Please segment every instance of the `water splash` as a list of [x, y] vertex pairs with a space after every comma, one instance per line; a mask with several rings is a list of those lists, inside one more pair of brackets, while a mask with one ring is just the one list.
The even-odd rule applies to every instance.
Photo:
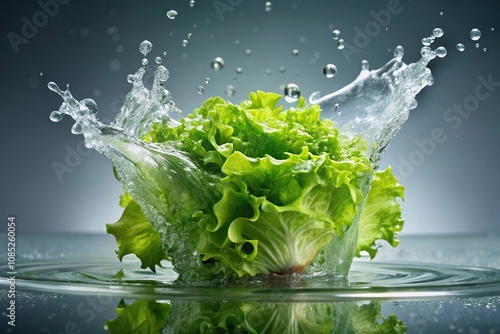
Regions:
[[310, 104], [319, 104], [323, 110], [322, 115], [335, 121], [344, 132], [351, 135], [360, 135], [373, 145], [374, 149], [370, 154], [372, 161], [376, 167], [381, 154], [409, 116], [409, 111], [416, 106], [415, 96], [426, 86], [432, 85], [433, 81], [431, 72], [426, 66], [436, 55], [436, 51], [432, 51], [428, 46], [423, 46], [422, 51], [422, 58], [417, 62], [408, 65], [403, 62], [403, 49], [398, 47], [395, 50], [395, 57], [380, 69], [369, 71], [368, 62], [364, 61], [358, 77], [350, 84], [336, 92], [320, 97], [318, 92], [314, 93], [309, 99]]
[[[160, 233], [164, 245], [175, 245], [179, 236], [172, 232], [171, 227], [178, 225], [178, 212], [183, 210], [184, 203], [183, 198], [193, 198], [200, 205], [194, 211], [210, 212], [218, 198], [219, 191], [216, 185], [219, 181], [219, 176], [211, 175], [201, 169], [184, 153], [168, 142], [152, 144], [141, 140], [157, 121], [167, 126], [179, 124], [169, 116], [174, 112], [179, 112], [171, 95], [164, 85], [170, 74], [165, 66], [157, 64], [151, 89], [145, 88], [143, 80], [146, 70], [142, 67], [126, 78], [132, 86], [120, 111], [110, 125], [103, 124], [96, 118], [97, 104], [91, 99], [76, 100], [68, 89], [62, 91], [53, 81], [47, 86], [63, 98], [62, 106], [50, 115], [51, 120], [59, 121], [67, 114], [76, 121], [71, 130], [76, 134], [83, 134], [86, 147], [97, 150], [111, 162], [120, 181], [142, 209], [148, 219]], [[426, 66], [437, 54], [428, 47], [423, 47], [421, 61], [408, 65], [402, 62], [403, 50], [398, 48], [397, 56], [380, 69], [370, 71], [368, 61], [362, 61], [362, 70], [355, 81], [338, 91], [322, 97], [317, 93], [310, 97], [310, 102], [321, 105], [323, 117], [332, 118], [347, 135], [361, 135], [375, 148], [370, 154], [375, 170], [382, 152], [407, 118], [410, 110], [416, 106], [415, 96], [424, 87], [432, 84], [431, 72]], [[290, 83], [285, 89], [285, 100], [295, 102], [301, 96], [299, 87]], [[200, 265], [198, 257], [193, 256], [176, 265], [181, 272]], [[185, 244], [175, 249], [172, 257], [179, 259], [190, 250], [197, 249], [192, 245]], [[331, 248], [343, 245], [339, 240], [333, 240], [327, 254], [341, 254], [340, 250], [330, 252]], [[145, 42], [139, 47], [144, 56], [151, 51], [152, 46]], [[345, 235], [345, 240], [357, 237], [357, 226]], [[229, 84], [226, 89], [226, 96], [235, 95], [235, 88]], [[222, 59], [216, 58], [213, 63], [220, 69], [224, 64]], [[343, 273], [348, 271], [351, 262], [344, 262], [337, 269], [344, 266]], [[330, 268], [323, 268], [329, 273], [340, 272]], [[203, 93], [203, 87], [197, 91]]]

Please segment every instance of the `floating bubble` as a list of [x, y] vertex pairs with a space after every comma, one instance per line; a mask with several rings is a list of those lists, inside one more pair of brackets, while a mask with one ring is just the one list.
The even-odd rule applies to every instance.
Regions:
[[335, 65], [333, 64], [326, 64], [323, 70], [323, 75], [324, 73], [325, 77], [330, 78], [334, 77], [337, 72], [337, 69]]
[[249, 56], [253, 53], [252, 52], [250, 49], [246, 49], [245, 52], [246, 55]]
[[242, 67], [237, 67], [236, 72], [238, 74], [242, 74], [243, 70]]
[[337, 41], [340, 39], [341, 34], [339, 30], [333, 30], [332, 33], [332, 38]]
[[271, 12], [272, 7], [272, 3], [270, 2], [266, 2], [265, 5], [265, 11], [269, 12], [270, 10]]
[[436, 51], [435, 50], [437, 56], [441, 58], [445, 57], [447, 55], [447, 51], [445, 47], [441, 46], [437, 48]]
[[200, 95], [204, 93], [204, 87], [202, 86], [198, 86], [197, 89], [198, 94], [200, 94]]
[[166, 16], [170, 19], [175, 19], [178, 14], [176, 10], [169, 10], [166, 15], [168, 15]]
[[483, 47], [483, 52], [486, 52], [487, 50], [486, 46], [484, 49]]
[[272, 70], [269, 68], [268, 67], [265, 71], [266, 75], [271, 75], [272, 74]]
[[192, 36], [192, 33], [188, 33], [187, 37], [189, 40]]
[[239, 40], [235, 40], [234, 44], [237, 45], [241, 44], [240, 43], [240, 41]]
[[344, 39], [339, 39], [337, 43], [337, 48], [340, 50], [344, 49], [345, 45], [345, 43]]
[[153, 45], [152, 44], [152, 43], [147, 40], [145, 40], [140, 44], [139, 48], [140, 52], [145, 56], [151, 51]]
[[188, 40], [184, 39], [182, 42], [182, 45], [183, 47], [187, 47], [188, 43], [189, 43]]
[[142, 65], [145, 66], [149, 63], [148, 59], [147, 58], [143, 58], [141, 62]]
[[439, 28], [435, 28], [433, 31], [433, 36], [437, 37], [438, 38], [443, 36], [444, 34], [444, 33], [443, 29]]
[[288, 83], [290, 84], [287, 84], [284, 90], [285, 100], [290, 103], [293, 102], [297, 101], [301, 94], [299, 86], [293, 83]]
[[157, 64], [161, 64], [162, 62], [162, 58], [158, 56], [155, 58], [155, 63]]
[[299, 54], [299, 50], [297, 49], [293, 49], [292, 52], [293, 57], [294, 56], [298, 56]]
[[283, 73], [287, 70], [286, 69], [285, 66], [280, 66], [279, 69], [280, 72]]
[[134, 82], [134, 76], [133, 74], [129, 74], [127, 77], [127, 82], [130, 83]]
[[394, 57], [400, 59], [403, 57], [404, 53], [404, 48], [400, 45], [396, 47], [394, 51]]
[[410, 103], [409, 109], [412, 110], [416, 108], [418, 104], [417, 100], [416, 99], [412, 99]]
[[227, 87], [226, 85], [225, 92], [228, 97], [231, 97], [235, 95], [236, 91], [235, 87], [232, 85], [228, 85]]
[[470, 38], [474, 41], [476, 41], [480, 39], [481, 35], [481, 31], [479, 29], [475, 28], [471, 30], [470, 34]]
[[224, 60], [220, 57], [216, 57], [211, 63], [212, 70], [213, 69], [217, 71], [221, 70], [224, 66]]
[[209, 77], [206, 77], [204, 81], [206, 83], [204, 84], [209, 84], [211, 80], [210, 79]]
[[458, 43], [456, 46], [457, 50], [461, 52], [463, 52], [465, 49], [465, 45], [461, 43]]
[[195, 0], [190, 0], [189, 5], [191, 6], [189, 7], [194, 7], [195, 3]]
[[444, 14], [444, 12], [442, 10], [439, 14], [441, 15], [439, 16], [443, 16]]
[[165, 52], [164, 50], [163, 55], [166, 56], [167, 54], [166, 50]]
[[475, 46], [477, 48], [479, 48], [480, 44], [478, 43], [476, 43]]

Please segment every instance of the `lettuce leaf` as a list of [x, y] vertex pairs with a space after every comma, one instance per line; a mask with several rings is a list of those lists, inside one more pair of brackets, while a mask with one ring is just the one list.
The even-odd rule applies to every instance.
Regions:
[[404, 187], [398, 183], [392, 172], [390, 165], [386, 170], [377, 172], [372, 182], [371, 188], [368, 194], [361, 214], [359, 231], [358, 235], [357, 256], [360, 256], [360, 251], [365, 251], [369, 253], [371, 259], [373, 259], [381, 245], [377, 245], [377, 240], [384, 240], [394, 248], [400, 243], [396, 238], [396, 234], [402, 230], [404, 223], [402, 216], [402, 208], [397, 199], [404, 199]]
[[[162, 180], [151, 180], [153, 184], [169, 183], [157, 197], [162, 202], [158, 207], [166, 208], [163, 214], [167, 226], [159, 226], [149, 223], [134, 200], [126, 194], [121, 199], [121, 204], [126, 206], [123, 216], [116, 224], [108, 225], [108, 232], [115, 235], [119, 247], [118, 254], [121, 259], [125, 254], [134, 253], [142, 259], [143, 265], [152, 269], [163, 259], [169, 259], [181, 277], [206, 278], [217, 276], [239, 276], [275, 273], [280, 274], [302, 272], [319, 254], [325, 246], [343, 235], [360, 216], [359, 210], [364, 202], [366, 209], [361, 216], [358, 251], [367, 250], [373, 257], [376, 252], [375, 240], [386, 240], [393, 245], [398, 242], [393, 238], [402, 225], [399, 214], [401, 209], [394, 200], [403, 192], [390, 172], [377, 173], [368, 196], [369, 183], [374, 174], [367, 152], [367, 146], [362, 138], [342, 136], [331, 120], [321, 118], [321, 111], [318, 105], [304, 106], [303, 100], [295, 107], [286, 110], [276, 105], [281, 95], [257, 91], [250, 94], [249, 99], [236, 106], [218, 97], [210, 98], [200, 107], [174, 125], [168, 122], [154, 124], [142, 140], [180, 152], [191, 161], [188, 173], [179, 167], [171, 177], [162, 173], [149, 173], [150, 177], [161, 175]], [[337, 257], [336, 262], [350, 263], [355, 252], [347, 251], [340, 254], [322, 254], [322, 256]], [[211, 187], [181, 191], [188, 184], [194, 183]], [[199, 198], [210, 198], [211, 206], [198, 202]], [[198, 182], [184, 182], [187, 177]], [[188, 195], [195, 192], [204, 196]]]

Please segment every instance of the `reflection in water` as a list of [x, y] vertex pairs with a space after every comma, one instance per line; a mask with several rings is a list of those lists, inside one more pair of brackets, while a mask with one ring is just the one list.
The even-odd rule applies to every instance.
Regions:
[[118, 305], [117, 310], [118, 318], [107, 321], [105, 327], [111, 334], [124, 333], [263, 333], [313, 333], [317, 334], [330, 333], [406, 333], [406, 326], [393, 314], [387, 317], [381, 316], [381, 302], [372, 302], [368, 304], [360, 304], [353, 302], [323, 303], [254, 302], [185, 301], [159, 302], [148, 300], [138, 300], [128, 305], [122, 300]]

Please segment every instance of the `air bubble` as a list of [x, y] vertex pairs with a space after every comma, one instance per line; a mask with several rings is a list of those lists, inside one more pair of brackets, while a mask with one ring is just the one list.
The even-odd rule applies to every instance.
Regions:
[[471, 30], [470, 34], [470, 38], [474, 41], [476, 41], [480, 39], [481, 35], [481, 31], [479, 29], [475, 28]]
[[340, 37], [341, 34], [339, 30], [333, 30], [332, 33], [332, 38], [337, 41], [341, 38]]
[[204, 93], [204, 87], [202, 86], [198, 86], [197, 89], [198, 94], [200, 94], [200, 95]]
[[297, 49], [293, 49], [292, 51], [292, 55], [296, 57], [297, 56], [299, 55], [299, 50]]
[[463, 52], [465, 49], [465, 45], [461, 43], [458, 43], [456, 46], [457, 50], [461, 52]]
[[441, 58], [445, 57], [447, 55], [447, 51], [445, 47], [441, 46], [436, 49], [436, 55]]
[[428, 46], [434, 41], [430, 39], [431, 38], [426, 37], [422, 39], [422, 43], [424, 46]]
[[265, 71], [266, 75], [268, 75], [268, 76], [272, 74], [272, 70], [269, 68], [268, 67]]
[[344, 39], [339, 39], [337, 43], [337, 48], [340, 50], [344, 49], [345, 45], [345, 43]]
[[418, 104], [417, 100], [416, 99], [412, 99], [410, 103], [409, 109], [412, 110], [416, 108]]
[[404, 48], [400, 45], [396, 47], [394, 51], [394, 57], [400, 59], [403, 57], [404, 53]]
[[190, 0], [189, 5], [191, 6], [189, 7], [194, 7], [195, 3], [195, 0]]
[[244, 72], [243, 71], [242, 67], [237, 67], [236, 72], [236, 73], [240, 75]]
[[204, 84], [209, 84], [211, 80], [210, 79], [209, 77], [206, 77], [204, 81], [206, 83]]
[[297, 101], [300, 96], [301, 92], [300, 91], [299, 86], [293, 83], [288, 83], [290, 84], [287, 84], [284, 90], [285, 100], [290, 103], [293, 102]]
[[333, 64], [326, 64], [323, 70], [323, 74], [324, 74], [326, 78], [330, 78], [334, 77], [337, 72], [337, 69], [335, 65]]
[[443, 29], [439, 28], [435, 28], [433, 31], [433, 36], [437, 37], [438, 38], [443, 36], [444, 34], [444, 33]]
[[148, 59], [147, 58], [143, 58], [141, 62], [142, 65], [145, 66], [149, 63]]
[[152, 44], [152, 43], [146, 40], [145, 40], [140, 44], [139, 48], [140, 52], [145, 56], [151, 51], [153, 45]]
[[479, 48], [480, 44], [478, 43], [476, 43], [475, 46], [477, 48]]
[[253, 53], [252, 52], [250, 49], [246, 49], [245, 52], [246, 55], [249, 56]]
[[281, 66], [280, 65], [279, 70], [281, 73], [285, 73], [286, 69], [285, 66]]
[[229, 97], [231, 97], [235, 95], [236, 91], [235, 87], [232, 85], [228, 85], [225, 90], [226, 95]]
[[486, 52], [487, 50], [487, 48], [483, 48], [483, 52]]
[[211, 67], [216, 71], [217, 71], [221, 70], [224, 66], [224, 60], [220, 57], [216, 57], [211, 63]]
[[265, 11], [269, 12], [270, 11], [272, 10], [272, 3], [270, 2], [266, 2], [265, 5]]
[[157, 64], [161, 64], [162, 62], [162, 58], [158, 56], [158, 57], [155, 58], [155, 63]]
[[176, 10], [169, 10], [166, 15], [168, 15], [166, 16], [170, 19], [175, 19], [178, 14]]
[[182, 42], [182, 45], [183, 47], [187, 47], [188, 43], [189, 43], [188, 40], [184, 39]]

